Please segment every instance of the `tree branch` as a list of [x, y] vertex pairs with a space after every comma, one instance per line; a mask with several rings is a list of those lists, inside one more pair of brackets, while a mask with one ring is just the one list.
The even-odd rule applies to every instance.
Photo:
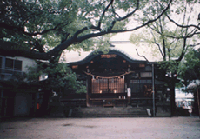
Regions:
[[197, 43], [189, 46], [194, 47], [196, 47], [194, 46], [200, 45], [200, 43]]
[[[174, 41], [178, 41], [175, 39], [174, 38], [172, 42], [170, 42], [170, 46], [174, 43], [176, 42]], [[176, 43], [177, 44], [173, 47], [175, 48], [170, 48], [170, 50], [173, 50], [177, 47], [178, 43]]]
[[183, 38], [183, 49], [181, 55], [178, 57], [179, 58], [174, 61], [179, 62], [183, 59], [185, 52], [184, 52], [186, 44], [187, 37]]
[[199, 27], [200, 23], [198, 23], [198, 25], [191, 24], [189, 25], [181, 25], [177, 23], [173, 20], [167, 15], [167, 16], [170, 21], [171, 22], [175, 24], [179, 27], [183, 28], [187, 28], [194, 27], [198, 29], [199, 31], [200, 29], [200, 25]]
[[[163, 16], [163, 15], [170, 7], [170, 3], [171, 5], [172, 0], [169, 1], [171, 2], [169, 2], [167, 7], [163, 10], [161, 14], [159, 15], [154, 19], [148, 21], [139, 26], [135, 27], [135, 28], [127, 30], [113, 30], [109, 33], [116, 33], [125, 32], [137, 30], [147, 25], [156, 21], [162, 16]], [[127, 17], [128, 16], [125, 16], [121, 18]]]
[[[179, 40], [177, 39], [182, 39], [186, 37], [189, 38], [193, 37], [195, 35], [200, 34], [200, 32], [196, 32], [199, 30], [192, 30], [195, 31], [191, 34], [190, 34], [192, 31], [188, 34], [184, 36], [176, 36], [168, 35], [164, 35], [164, 36], [176, 39]], [[158, 33], [158, 34], [163, 35], [160, 31], [157, 30], [150, 27], [150, 28]]]
[[[58, 23], [54, 28], [48, 30], [44, 30], [41, 32], [30, 33], [23, 30], [25, 29], [14, 26], [4, 23], [0, 23], [0, 26], [6, 29], [11, 30], [18, 30], [18, 31], [23, 33], [24, 35], [31, 36], [43, 35], [44, 34], [54, 30], [57, 30], [62, 23]], [[64, 26], [69, 25], [67, 24], [69, 23], [62, 25]]]
[[160, 46], [159, 42], [158, 44], [155, 37], [153, 33], [152, 32], [151, 30], [151, 34], [152, 34], [154, 39], [154, 43], [156, 43], [156, 45], [157, 45], [160, 52], [162, 56], [164, 56], [162, 51], [160, 47]]
[[126, 19], [132, 15], [138, 10], [139, 6], [139, 0], [137, 0], [137, 5], [135, 9], [131, 12], [125, 16], [123, 17], [117, 18], [117, 21], [121, 21], [125, 19]]
[[137, 50], [136, 48], [137, 54], [138, 56], [142, 57], [148, 62], [150, 61], [144, 56], [139, 55], [138, 51]]
[[114, 5], [111, 5], [112, 11], [114, 14], [115, 15], [119, 17], [117, 18], [121, 18], [116, 12], [113, 6]]
[[51, 56], [44, 52], [40, 52], [35, 50], [30, 50], [29, 46], [28, 49], [25, 45], [23, 48], [23, 46], [19, 46], [18, 44], [10, 42], [7, 42], [0, 40], [0, 55], [7, 56], [23, 56], [29, 58], [36, 59], [49, 60]]
[[114, 0], [110, 0], [110, 2], [105, 9], [104, 9], [102, 14], [99, 20], [97, 27], [99, 30], [101, 27], [100, 28], [101, 24], [101, 23], [105, 14], [105, 13], [109, 8], [112, 4]]

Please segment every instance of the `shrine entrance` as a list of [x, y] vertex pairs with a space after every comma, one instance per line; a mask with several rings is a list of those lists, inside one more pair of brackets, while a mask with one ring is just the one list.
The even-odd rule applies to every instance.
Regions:
[[114, 94], [119, 93], [124, 93], [124, 79], [120, 77], [111, 78], [113, 77], [109, 78], [105, 78], [91, 79], [91, 82], [92, 94], [105, 94], [110, 93]]
[[91, 86], [90, 103], [91, 105], [96, 106], [111, 107], [120, 105], [121, 106], [126, 106], [127, 104], [127, 94], [125, 91], [125, 83], [124, 76], [119, 76], [115, 77], [93, 77], [91, 80]]

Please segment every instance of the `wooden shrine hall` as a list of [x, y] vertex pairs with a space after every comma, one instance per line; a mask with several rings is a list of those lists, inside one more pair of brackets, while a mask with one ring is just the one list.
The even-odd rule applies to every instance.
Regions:
[[[157, 107], [161, 106], [163, 108], [167, 110], [169, 106], [169, 93], [164, 85], [163, 81], [159, 81], [153, 77], [157, 77], [159, 70], [154, 68], [155, 63], [150, 63], [145, 60], [141, 60], [131, 59], [130, 57], [118, 50], [111, 50], [105, 54], [101, 51], [93, 52], [88, 56], [82, 60], [74, 63], [70, 63], [70, 66], [73, 71], [77, 73], [78, 79], [84, 81], [87, 87], [86, 102], [87, 107], [121, 107], [121, 106], [125, 107], [129, 105], [133, 107], [139, 107], [152, 108], [153, 106]], [[153, 91], [155, 93], [153, 96]]]

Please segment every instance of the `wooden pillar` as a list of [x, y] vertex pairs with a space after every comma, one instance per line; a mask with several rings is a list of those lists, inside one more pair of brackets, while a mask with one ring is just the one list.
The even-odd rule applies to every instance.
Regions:
[[86, 83], [87, 90], [86, 97], [86, 106], [89, 107], [90, 107], [90, 100], [91, 86], [91, 77], [89, 76], [87, 76]]
[[156, 111], [155, 100], [155, 76], [154, 69], [155, 71], [154, 66], [154, 65], [152, 62], [152, 93], [153, 107], [153, 117], [157, 116], [156, 115]]

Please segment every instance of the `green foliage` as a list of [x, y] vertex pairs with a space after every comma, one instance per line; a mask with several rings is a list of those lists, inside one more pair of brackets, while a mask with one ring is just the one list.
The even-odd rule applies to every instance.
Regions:
[[[187, 28], [173, 27], [166, 15], [174, 18], [175, 21], [178, 21], [173, 16], [178, 15], [182, 16], [181, 20], [183, 20], [181, 24], [188, 24], [191, 22], [192, 14], [188, 14], [189, 13], [195, 10], [193, 7], [197, 1], [190, 0], [188, 1], [183, 0], [179, 1], [173, 1], [170, 12], [166, 12], [164, 16], [163, 16], [154, 23], [148, 25], [145, 30], [138, 34], [131, 34], [130, 41], [135, 44], [138, 45], [142, 43], [146, 43], [151, 49], [153, 53], [152, 55], [159, 54], [163, 58], [162, 62], [159, 62], [160, 66], [166, 73], [176, 74], [177, 72], [178, 78], [182, 78], [185, 82], [186, 85], [189, 80], [193, 80], [200, 76], [199, 72], [200, 70], [198, 64], [200, 65], [199, 61], [200, 57], [198, 57], [196, 52], [191, 48], [192, 44], [197, 44], [197, 42], [199, 35], [197, 35], [191, 38], [190, 37], [186, 38], [192, 34], [194, 30]], [[180, 83], [175, 86], [179, 87], [184, 84]], [[152, 17], [147, 17], [142, 20], [147, 20]], [[145, 15], [150, 14], [146, 10]], [[186, 17], [186, 12], [188, 15]], [[155, 13], [156, 11], [152, 12]], [[195, 19], [196, 21], [196, 16]]]
[[37, 68], [35, 67], [30, 67], [29, 69], [29, 73], [27, 76], [27, 80], [30, 82], [38, 82], [38, 78], [44, 78], [42, 79], [46, 82], [44, 87], [47, 87], [59, 92], [64, 90], [64, 88], [68, 90], [70, 90], [77, 93], [86, 93], [86, 86], [84, 86], [82, 82], [78, 81], [77, 82], [77, 77], [75, 73], [71, 71], [67, 64], [62, 63], [56, 64], [44, 63], [40, 63]]
[[[141, 14], [136, 12], [128, 18], [121, 21], [117, 21], [113, 27], [112, 26], [114, 20], [115, 22], [117, 18], [130, 14], [131, 11], [136, 8], [137, 4], [137, 0], [114, 0], [111, 6], [105, 11], [105, 9], [111, 1], [109, 0], [45, 0], [31, 0], [33, 1], [25, 0], [19, 0], [15, 1], [9, 0], [4, 0], [0, 7], [2, 15], [0, 23], [4, 23], [9, 26], [7, 27], [4, 26], [0, 27], [1, 37], [0, 39], [4, 40], [6, 38], [20, 46], [29, 45], [30, 49], [41, 51], [39, 52], [45, 51], [46, 52], [57, 46], [74, 35], [78, 30], [81, 30], [85, 27], [89, 28], [78, 35], [79, 36], [83, 36], [93, 32], [103, 30], [108, 31], [111, 27], [113, 31], [114, 30], [124, 30], [126, 25], [130, 20], [130, 19], [135, 17], [139, 19]], [[144, 14], [144, 18], [148, 15], [153, 16], [161, 12], [164, 5], [170, 1], [168, 0], [163, 0], [155, 6], [157, 0], [149, 2], [149, 0], [144, 0], [143, 2], [139, 1], [139, 5], [138, 9]], [[81, 49], [88, 50], [91, 48], [93, 49], [95, 39], [94, 40], [90, 39], [89, 41], [77, 42], [82, 44], [73, 43], [72, 42], [73, 46], [66, 46], [66, 48], [77, 50]], [[99, 30], [90, 29], [91, 25], [97, 26], [100, 22]]]
[[132, 33], [130, 37], [130, 42], [137, 45], [145, 40], [146, 41], [148, 41], [146, 35], [146, 33], [136, 34]]
[[181, 78], [185, 80], [187, 82], [188, 80], [188, 82], [193, 80], [200, 79], [200, 49], [196, 50], [192, 50], [185, 55], [185, 57], [184, 62], [181, 63], [178, 69], [179, 69], [178, 71]]
[[179, 63], [175, 61], [161, 61], [163, 62], [159, 62], [161, 70], [162, 69], [163, 69], [168, 72], [175, 73], [177, 72], [177, 67]]
[[84, 86], [82, 81], [77, 81], [77, 87], [76, 85], [77, 89], [76, 87], [76, 93], [87, 93], [87, 89], [85, 85]]

